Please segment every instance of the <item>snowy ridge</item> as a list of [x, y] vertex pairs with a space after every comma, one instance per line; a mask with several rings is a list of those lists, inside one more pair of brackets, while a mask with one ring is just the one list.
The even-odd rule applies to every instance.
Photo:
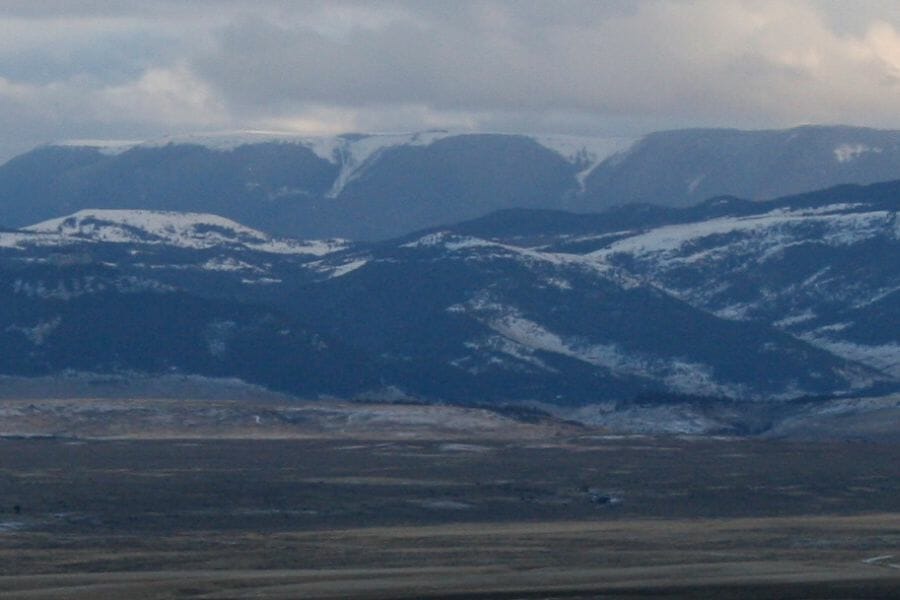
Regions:
[[369, 165], [371, 160], [387, 149], [402, 146], [427, 146], [436, 140], [455, 135], [443, 130], [403, 133], [348, 134], [333, 136], [314, 136], [282, 131], [237, 130], [169, 136], [142, 142], [105, 142], [97, 140], [71, 140], [57, 145], [96, 147], [107, 153], [119, 153], [134, 147], [159, 148], [171, 145], [198, 145], [215, 151], [226, 152], [247, 145], [272, 143], [300, 145], [307, 148], [320, 158], [340, 166], [340, 171], [326, 197], [334, 198]]
[[811, 224], [823, 227], [822, 235], [815, 241], [837, 246], [853, 244], [865, 239], [890, 231], [895, 228], [895, 214], [887, 211], [855, 212], [841, 212], [851, 208], [844, 203], [827, 207], [793, 210], [778, 209], [767, 213], [745, 217], [723, 217], [700, 222], [665, 226], [612, 243], [609, 247], [593, 252], [591, 256], [604, 257], [619, 253], [641, 256], [656, 254], [660, 258], [671, 255], [671, 259], [686, 262], [692, 262], [707, 257], [707, 251], [685, 255], [677, 254], [686, 246], [701, 239], [728, 234], [737, 234], [741, 235], [739, 243], [752, 244], [755, 250], [766, 248], [769, 253], [777, 252], [787, 243], [812, 241], [803, 227]]
[[170, 136], [142, 142], [135, 145], [147, 148], [159, 148], [171, 145], [195, 145], [219, 152], [232, 151], [242, 146], [260, 144], [292, 144], [306, 147], [322, 159], [338, 165], [340, 150], [346, 142], [341, 136], [312, 136], [294, 132], [253, 130], [236, 130], [234, 131], [212, 132]]
[[[790, 269], [789, 265], [782, 266], [785, 256], [799, 249], [810, 251], [827, 248], [842, 254], [876, 240], [893, 245], [899, 240], [896, 211], [867, 209], [864, 205], [832, 204], [815, 208], [779, 209], [752, 216], [715, 218], [698, 222], [662, 226], [615, 241], [587, 256], [614, 264], [629, 263], [628, 271], [676, 296], [681, 299], [726, 319], [745, 320], [768, 308], [784, 310], [773, 325], [791, 328], [816, 316], [811, 302], [846, 302], [857, 307], [873, 302], [894, 290], [900, 283], [894, 275], [883, 281], [859, 280], [846, 270], [834, 271], [832, 265], [824, 264], [814, 274], [808, 271], [799, 279], [783, 289], [765, 285], [757, 286], [752, 294], [732, 290], [732, 279], [763, 269]], [[694, 279], [684, 279], [684, 272], [698, 273]], [[708, 277], [709, 273], [722, 272], [722, 277]]]
[[202, 249], [225, 245], [239, 245], [251, 250], [279, 254], [307, 254], [320, 256], [346, 248], [346, 242], [339, 240], [311, 241], [298, 241], [274, 238], [264, 233], [220, 216], [210, 214], [139, 210], [82, 210], [72, 215], [46, 221], [27, 227], [23, 231], [42, 235], [45, 239], [49, 235], [56, 235], [59, 243], [70, 241], [84, 241], [100, 243], [141, 243], [164, 244], [182, 248]]
[[[592, 163], [601, 161], [628, 148], [635, 142], [635, 138], [622, 137], [490, 132], [476, 132], [440, 130], [431, 130], [408, 132], [349, 133], [336, 135], [313, 135], [287, 131], [263, 130], [228, 130], [226, 131], [202, 132], [168, 136], [149, 140], [70, 139], [53, 142], [52, 146], [90, 147], [113, 152], [120, 152], [137, 146], [146, 147], [163, 147], [169, 145], [199, 145], [213, 150], [228, 151], [244, 145], [267, 143], [286, 143], [304, 145], [312, 150], [323, 159], [336, 163], [340, 161], [337, 150], [344, 150], [352, 154], [357, 163], [361, 163], [373, 153], [381, 149], [403, 145], [424, 146], [446, 137], [473, 135], [521, 135], [530, 139], [576, 164]], [[846, 152], [875, 151], [869, 148], [859, 149], [850, 147]], [[836, 154], [845, 148], [834, 149]]]
[[440, 247], [452, 253], [480, 251], [475, 257], [483, 260], [502, 259], [517, 259], [526, 264], [550, 264], [562, 266], [576, 266], [612, 278], [625, 288], [641, 285], [637, 279], [631, 277], [601, 260], [592, 257], [575, 254], [542, 251], [469, 236], [455, 234], [448, 231], [441, 231], [427, 234], [416, 240], [404, 244], [399, 247], [412, 249], [430, 247]]
[[282, 131], [250, 130], [235, 130], [177, 135], [142, 141], [74, 139], [57, 142], [52, 145], [95, 148], [107, 155], [115, 155], [136, 147], [160, 148], [172, 145], [198, 145], [215, 151], [226, 152], [247, 145], [275, 143], [300, 145], [307, 148], [320, 158], [339, 166], [340, 170], [326, 197], [333, 198], [338, 195], [385, 151], [399, 146], [427, 146], [438, 140], [450, 137], [485, 134], [498, 135], [520, 135], [532, 140], [580, 168], [576, 178], [583, 190], [584, 180], [593, 169], [610, 156], [628, 149], [634, 142], [633, 138], [519, 134], [492, 132], [452, 132], [445, 130], [432, 130], [416, 132], [327, 135], [318, 136]]
[[93, 148], [105, 155], [115, 156], [143, 143], [138, 140], [114, 140], [92, 139], [70, 139], [53, 142], [50, 146], [55, 146], [81, 148]]
[[195, 133], [169, 136], [144, 141], [75, 139], [53, 142], [52, 146], [83, 147], [95, 148], [107, 154], [117, 154], [136, 147], [160, 148], [172, 145], [197, 145], [214, 151], [227, 152], [246, 145], [277, 143], [301, 145], [309, 149], [320, 158], [345, 167], [350, 171], [357, 169], [372, 155], [387, 148], [403, 145], [423, 146], [453, 134], [446, 131], [426, 131], [422, 132], [327, 135], [318, 136], [286, 131], [246, 130]]
[[[805, 322], [815, 318], [818, 303], [847, 303], [848, 307], [858, 307], [876, 301], [900, 285], [895, 275], [882, 282], [858, 279], [846, 270], [835, 271], [832, 265], [824, 264], [814, 273], [807, 272], [788, 286], [758, 284], [751, 293], [739, 283], [744, 273], [753, 274], [762, 269], [786, 270], [785, 257], [798, 250], [809, 252], [830, 248], [842, 254], [875, 240], [894, 245], [899, 239], [894, 211], [870, 210], [854, 205], [834, 204], [827, 206], [792, 210], [780, 209], [752, 216], [716, 218], [698, 222], [663, 226], [616, 241], [588, 256], [615, 264], [625, 261], [632, 265], [626, 270], [641, 272], [641, 278], [694, 305], [728, 320], [748, 320], [772, 310], [780, 313], [772, 324], [780, 328], [803, 329]], [[820, 347], [833, 351], [824, 344], [815, 343]], [[708, 276], [721, 271], [722, 277]], [[685, 273], [697, 274], [685, 279]]]
[[[464, 260], [514, 260], [534, 270], [550, 267], [557, 269], [573, 268], [600, 276], [615, 283], [625, 289], [631, 289], [645, 285], [637, 278], [600, 258], [588, 255], [543, 251], [474, 237], [455, 234], [447, 231], [441, 231], [428, 234], [414, 241], [402, 245], [401, 248], [440, 247], [452, 253], [460, 254]], [[546, 284], [563, 290], [572, 287], [565, 277], [551, 277], [545, 280]]]

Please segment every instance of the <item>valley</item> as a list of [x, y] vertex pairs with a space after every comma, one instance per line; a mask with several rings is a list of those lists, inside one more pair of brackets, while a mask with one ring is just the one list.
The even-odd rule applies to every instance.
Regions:
[[898, 445], [834, 441], [809, 442], [673, 436], [616, 436], [597, 430], [537, 426], [476, 431], [469, 424], [450, 434], [440, 427], [395, 427], [283, 435], [279, 438], [206, 434], [188, 438], [154, 439], [139, 431], [106, 438], [26, 438], [10, 436], [0, 439], [0, 585], [4, 598], [506, 598], [709, 597], [748, 598], [760, 596], [837, 598], [857, 594], [886, 599], [900, 582], [894, 559], [900, 552]]

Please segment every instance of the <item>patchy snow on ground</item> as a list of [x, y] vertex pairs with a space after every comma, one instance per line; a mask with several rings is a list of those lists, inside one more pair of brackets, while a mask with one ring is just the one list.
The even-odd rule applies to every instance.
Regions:
[[501, 304], [484, 295], [476, 298], [464, 305], [450, 307], [456, 312], [466, 312], [482, 322], [498, 334], [520, 346], [531, 350], [556, 354], [607, 369], [615, 375], [647, 378], [659, 381], [672, 391], [690, 394], [726, 397], [745, 397], [750, 393], [743, 386], [716, 381], [710, 367], [680, 357], [657, 357], [642, 353], [629, 351], [614, 343], [603, 343], [574, 336], [558, 334], [535, 322], [526, 318], [514, 307]]
[[337, 278], [348, 274], [362, 267], [370, 262], [372, 258], [366, 257], [347, 258], [340, 262], [334, 261], [317, 261], [305, 264], [304, 267], [318, 273], [325, 275], [329, 278]]
[[0, 248], [18, 249], [21, 250], [30, 247], [49, 247], [62, 245], [60, 237], [53, 234], [38, 234], [19, 231], [21, 232], [0, 232]]
[[821, 348], [843, 358], [869, 366], [895, 378], [900, 378], [900, 345], [893, 343], [881, 345], [861, 345], [844, 340], [834, 339], [820, 335], [808, 334], [800, 337], [811, 344]]
[[623, 271], [613, 267], [597, 257], [566, 253], [542, 251], [469, 236], [459, 235], [446, 230], [427, 234], [400, 247], [409, 249], [432, 248], [441, 248], [453, 253], [459, 253], [462, 260], [514, 260], [528, 267], [541, 268], [552, 266], [563, 268], [572, 267], [608, 278], [627, 289], [641, 285], [637, 278], [631, 277]]
[[561, 417], [589, 425], [602, 427], [613, 432], [623, 432], [643, 434], [668, 434], [697, 435], [722, 430], [725, 423], [715, 418], [704, 414], [689, 404], [648, 406], [613, 407], [603, 404], [593, 404], [574, 409], [554, 411]]
[[259, 273], [264, 272], [263, 269], [249, 263], [230, 257], [223, 257], [219, 256], [208, 260], [199, 267], [204, 270], [215, 271], [237, 272], [241, 271]]

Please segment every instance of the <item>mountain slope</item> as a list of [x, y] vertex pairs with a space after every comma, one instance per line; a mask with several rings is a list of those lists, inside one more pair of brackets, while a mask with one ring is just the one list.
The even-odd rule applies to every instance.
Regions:
[[0, 286], [0, 372], [37, 376], [68, 370], [117, 373], [138, 372], [155, 374], [188, 373], [219, 377], [231, 377], [298, 394], [351, 394], [374, 381], [374, 371], [364, 358], [337, 341], [324, 338], [303, 323], [271, 307], [229, 300], [205, 298], [164, 284], [155, 279], [124, 273], [121, 269], [100, 265], [32, 265], [3, 273], [7, 284]]
[[594, 211], [628, 202], [644, 202], [674, 206], [688, 206], [714, 196], [732, 195], [755, 200], [769, 199], [846, 183], [866, 184], [900, 178], [900, 132], [850, 127], [810, 126], [784, 130], [748, 131], [721, 129], [699, 129], [661, 132], [648, 135], [626, 151], [611, 158], [592, 171], [585, 180], [586, 192], [568, 208]]
[[[696, 307], [728, 319], [770, 325], [844, 357], [873, 365], [895, 378], [900, 360], [900, 326], [896, 309], [900, 279], [900, 226], [897, 214], [900, 203], [900, 182], [865, 186], [842, 186], [829, 190], [765, 202], [753, 202], [722, 198], [683, 210], [627, 206], [612, 212], [581, 217], [554, 212], [514, 212], [460, 225], [464, 231], [479, 231], [497, 240], [528, 245], [537, 250], [576, 253], [615, 266], [642, 281], [658, 287]], [[539, 222], [548, 234], [537, 235], [532, 223]]]
[[629, 398], [641, 394], [677, 393], [746, 399], [815, 394], [870, 385], [874, 374], [863, 367], [851, 365], [774, 329], [717, 318], [636, 280], [590, 257], [536, 251], [443, 231], [365, 251], [367, 262], [353, 271], [310, 288], [299, 301], [301, 310], [339, 339], [352, 340], [367, 353], [385, 358], [385, 373], [394, 373], [402, 388], [431, 397], [471, 403], [474, 399], [497, 401], [536, 401], [560, 404], [580, 404]]

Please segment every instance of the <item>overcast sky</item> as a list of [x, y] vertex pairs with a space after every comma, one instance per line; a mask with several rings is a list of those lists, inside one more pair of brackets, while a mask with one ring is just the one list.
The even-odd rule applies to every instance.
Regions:
[[841, 123], [900, 129], [900, 3], [895, 0], [688, 1], [652, 0], [629, 2], [616, 0], [490, 1], [441, 0], [342, 2], [239, 0], [1, 0], [0, 13], [0, 160], [45, 142], [75, 138], [146, 139], [187, 132], [251, 128], [326, 133], [350, 131], [404, 131], [427, 128], [629, 136], [665, 128], [700, 126], [781, 127], [809, 123]]

